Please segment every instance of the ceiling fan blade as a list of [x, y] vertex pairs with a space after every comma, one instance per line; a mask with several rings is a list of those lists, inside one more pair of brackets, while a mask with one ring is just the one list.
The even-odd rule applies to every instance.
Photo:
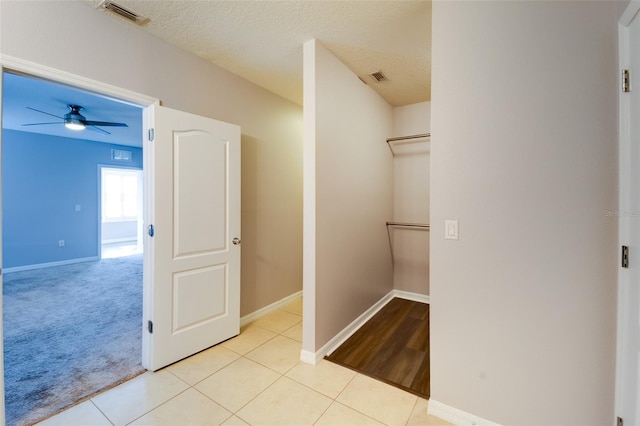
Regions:
[[56, 115], [45, 112], [31, 107], [25, 107], [28, 109], [44, 114], [58, 118], [62, 120], [64, 118], [62, 117], [56, 116]]
[[92, 125], [87, 125], [86, 129], [100, 133], [107, 135], [110, 135], [111, 133], [107, 131], [100, 128], [96, 127]]
[[63, 124], [63, 122], [48, 122], [46, 123], [36, 123], [22, 124], [22, 126], [31, 126], [42, 125], [59, 124]]
[[86, 120], [84, 123], [87, 126], [98, 126], [123, 127], [128, 127], [128, 125], [124, 123], [107, 122]]

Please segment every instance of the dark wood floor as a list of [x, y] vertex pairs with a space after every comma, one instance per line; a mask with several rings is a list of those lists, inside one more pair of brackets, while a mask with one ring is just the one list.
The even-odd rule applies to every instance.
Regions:
[[398, 387], [422, 397], [428, 398], [430, 394], [429, 353], [429, 305], [398, 298], [394, 298], [326, 359]]

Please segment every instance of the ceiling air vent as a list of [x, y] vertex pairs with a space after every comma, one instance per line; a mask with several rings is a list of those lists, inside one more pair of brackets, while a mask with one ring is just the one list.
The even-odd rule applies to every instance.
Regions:
[[386, 76], [382, 71], [379, 71], [369, 74], [369, 76], [378, 82], [388, 81], [389, 80]]
[[139, 25], [140, 25], [148, 20], [148, 18], [134, 11], [116, 3], [112, 1], [108, 0], [101, 0], [98, 5], [98, 7], [111, 12], [121, 17]]

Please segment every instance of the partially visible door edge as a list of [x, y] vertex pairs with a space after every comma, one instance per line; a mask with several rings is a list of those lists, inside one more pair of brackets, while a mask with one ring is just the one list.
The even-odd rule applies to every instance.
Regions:
[[[618, 30], [618, 42], [619, 82], [617, 86], [619, 103], [619, 134], [618, 139], [619, 155], [619, 182], [618, 207], [620, 212], [627, 211], [631, 208], [631, 196], [630, 173], [632, 165], [630, 155], [631, 142], [629, 129], [630, 119], [629, 113], [630, 103], [629, 95], [622, 95], [622, 70], [629, 69], [630, 65], [630, 55], [629, 26], [640, 10], [640, 0], [631, 0], [619, 21]], [[616, 353], [616, 369], [613, 425], [617, 424], [615, 419], [622, 414], [624, 397], [624, 380], [626, 369], [624, 353], [628, 344], [626, 336], [626, 326], [630, 314], [624, 302], [625, 298], [625, 289], [630, 283], [629, 271], [623, 268], [618, 267], [617, 304], [618, 309], [617, 326]], [[619, 245], [629, 245], [632, 237], [629, 218], [621, 215], [618, 219], [618, 239]], [[637, 74], [631, 78], [638, 78]]]

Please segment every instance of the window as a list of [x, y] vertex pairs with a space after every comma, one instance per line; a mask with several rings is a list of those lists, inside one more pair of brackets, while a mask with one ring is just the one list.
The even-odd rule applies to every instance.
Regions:
[[127, 221], [136, 220], [138, 215], [138, 202], [139, 180], [140, 171], [123, 169], [102, 168], [102, 221]]

